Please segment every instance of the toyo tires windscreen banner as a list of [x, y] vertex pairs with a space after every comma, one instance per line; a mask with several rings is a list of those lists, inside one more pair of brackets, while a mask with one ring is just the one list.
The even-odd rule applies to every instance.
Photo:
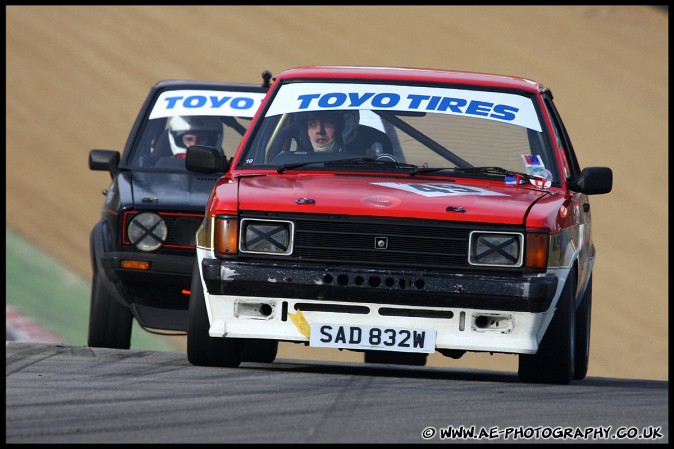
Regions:
[[149, 119], [186, 115], [191, 116], [197, 115], [220, 116], [253, 117], [265, 96], [263, 92], [252, 92], [208, 90], [172, 90], [166, 91], [159, 95], [150, 114]]
[[494, 91], [391, 85], [334, 83], [293, 83], [281, 86], [265, 115], [272, 116], [285, 113], [307, 111], [334, 110], [384, 110], [462, 115], [513, 124], [540, 132], [541, 128], [532, 100], [524, 96]]

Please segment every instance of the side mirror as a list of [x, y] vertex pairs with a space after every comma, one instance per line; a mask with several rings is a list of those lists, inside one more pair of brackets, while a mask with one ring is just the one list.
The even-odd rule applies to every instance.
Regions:
[[90, 170], [95, 171], [93, 170], [109, 171], [111, 176], [117, 172], [120, 159], [120, 155], [119, 151], [109, 150], [92, 149], [89, 154], [89, 158], [88, 162]]
[[222, 152], [216, 148], [207, 146], [197, 145], [188, 146], [186, 153], [185, 165], [186, 169], [193, 172], [210, 174], [212, 173], [227, 172], [229, 168], [229, 164]]
[[569, 180], [569, 188], [574, 191], [580, 192], [588, 195], [609, 193], [612, 189], [612, 170], [607, 167], [585, 167], [577, 178]]

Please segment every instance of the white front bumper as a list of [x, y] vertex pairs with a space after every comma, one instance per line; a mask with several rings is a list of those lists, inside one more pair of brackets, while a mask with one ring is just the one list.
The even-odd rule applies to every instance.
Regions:
[[[436, 330], [435, 348], [475, 351], [534, 354], [538, 348], [540, 331], [546, 314], [542, 313], [519, 312], [457, 308], [436, 309], [440, 311], [452, 312], [451, 318], [436, 318], [401, 316], [380, 315], [379, 310], [383, 307], [389, 310], [395, 307], [363, 302], [348, 304], [354, 307], [365, 307], [369, 309], [368, 313], [349, 313], [314, 311], [304, 311], [300, 305], [299, 309], [309, 325], [324, 324], [351, 326], [371, 326]], [[296, 314], [295, 303], [325, 306], [332, 303], [307, 299], [281, 299], [258, 297], [242, 297], [218, 295], [207, 295], [211, 317], [210, 337], [273, 339], [283, 341], [309, 342], [288, 314]], [[399, 308], [401, 312], [412, 309], [425, 310], [408, 306]]]

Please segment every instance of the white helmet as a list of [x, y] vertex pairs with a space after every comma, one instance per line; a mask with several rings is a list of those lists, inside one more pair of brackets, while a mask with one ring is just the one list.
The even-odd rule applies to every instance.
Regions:
[[168, 133], [168, 137], [171, 149], [174, 155], [186, 152], [186, 147], [183, 141], [183, 134], [190, 132], [197, 133], [205, 135], [207, 139], [206, 145], [215, 147], [219, 149], [221, 148], [223, 137], [223, 129], [221, 120], [217, 117], [205, 116], [175, 116], [170, 118], [167, 124]]

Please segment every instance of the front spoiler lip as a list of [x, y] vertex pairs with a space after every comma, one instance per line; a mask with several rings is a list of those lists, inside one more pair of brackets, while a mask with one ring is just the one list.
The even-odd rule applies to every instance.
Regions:
[[202, 273], [208, 293], [213, 295], [248, 296], [278, 298], [312, 299], [322, 301], [432, 307], [457, 307], [489, 310], [516, 311], [538, 313], [547, 311], [554, 297], [558, 282], [557, 275], [551, 274], [524, 276], [500, 276], [481, 274], [462, 274], [409, 270], [378, 270], [349, 267], [331, 267], [307, 265], [287, 265], [241, 262], [216, 259], [202, 259]]

